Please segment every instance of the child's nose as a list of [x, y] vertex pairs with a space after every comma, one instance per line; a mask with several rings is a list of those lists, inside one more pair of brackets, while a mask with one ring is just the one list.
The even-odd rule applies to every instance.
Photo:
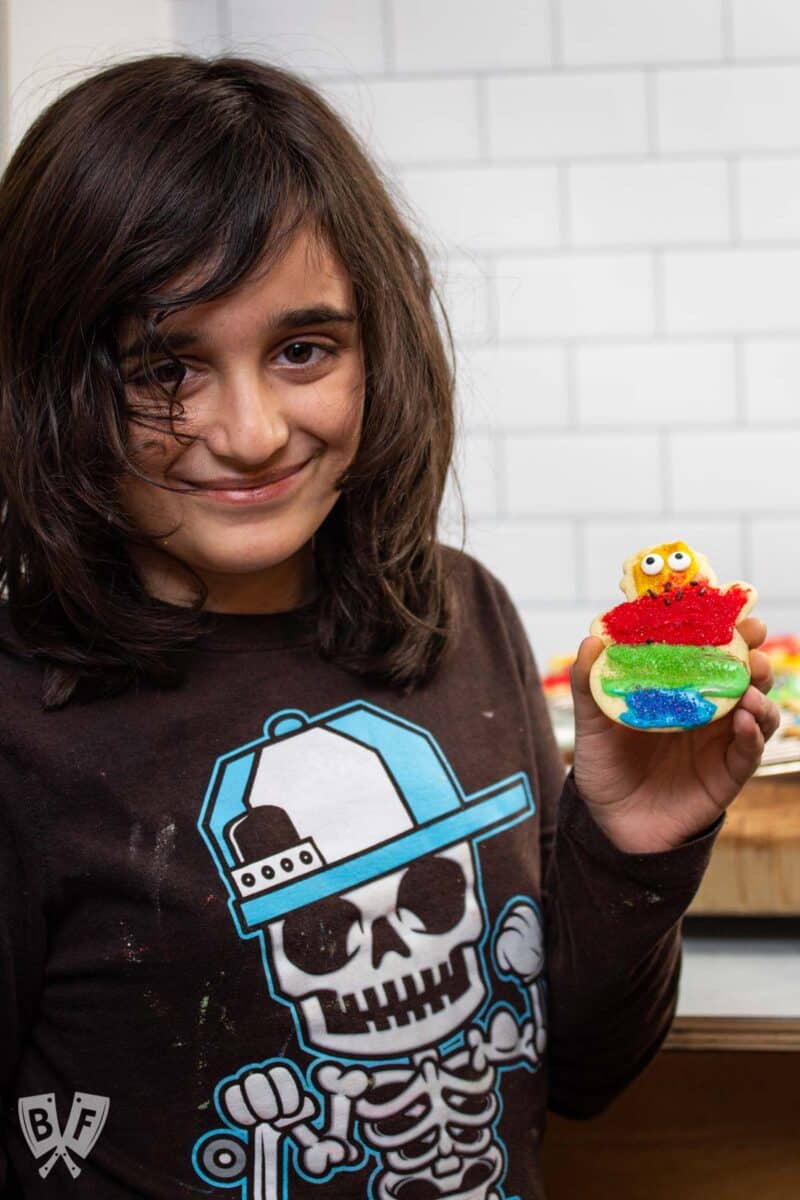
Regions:
[[221, 456], [233, 458], [242, 463], [251, 462], [262, 465], [289, 440], [290, 428], [279, 391], [260, 375], [248, 372], [226, 380], [219, 388], [218, 402], [212, 421], [203, 435], [210, 448]]

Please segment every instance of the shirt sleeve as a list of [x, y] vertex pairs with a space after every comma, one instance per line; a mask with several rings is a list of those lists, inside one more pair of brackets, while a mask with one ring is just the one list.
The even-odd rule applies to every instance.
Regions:
[[504, 588], [500, 590], [509, 630], [518, 657], [533, 742], [541, 820], [540, 844], [547, 983], [549, 1109], [565, 1117], [586, 1118], [599, 1114], [639, 1074], [657, 1052], [669, 1030], [675, 1012], [681, 961], [681, 920], [699, 886], [724, 817], [679, 848], [653, 854], [629, 854], [618, 849], [595, 822], [580, 795], [571, 772], [567, 776], [555, 740], [539, 675], [522, 622]]
[[[0, 1118], [0, 1131], [10, 1118], [6, 1111], [10, 1105], [16, 1071], [22, 1045], [36, 1009], [41, 986], [45, 948], [45, 938], [41, 880], [35, 866], [35, 838], [27, 835], [22, 823], [12, 819], [0, 799]], [[0, 1196], [6, 1183], [7, 1161], [2, 1135], [0, 1135]]]

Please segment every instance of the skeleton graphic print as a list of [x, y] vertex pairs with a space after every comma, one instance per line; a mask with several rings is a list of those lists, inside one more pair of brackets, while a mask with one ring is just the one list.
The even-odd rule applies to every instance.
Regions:
[[[205, 1183], [237, 1191], [242, 1200], [292, 1200], [294, 1178], [325, 1184], [346, 1171], [367, 1171], [369, 1200], [512, 1200], [503, 1189], [507, 1155], [498, 1131], [504, 1072], [540, 1069], [545, 1047], [543, 934], [537, 904], [529, 897], [513, 894], [490, 926], [481, 877], [480, 843], [533, 816], [534, 803], [527, 776], [522, 771], [466, 797], [438, 744], [427, 731], [361, 700], [312, 717], [295, 709], [274, 713], [264, 724], [263, 737], [217, 760], [197, 824], [229, 894], [229, 907], [239, 936], [259, 944], [270, 995], [291, 1010], [306, 1064], [284, 1057], [234, 1065], [217, 1086], [213, 1099], [222, 1124], [201, 1136], [192, 1150], [194, 1169]], [[513, 984], [517, 1005], [492, 999], [492, 978]]]

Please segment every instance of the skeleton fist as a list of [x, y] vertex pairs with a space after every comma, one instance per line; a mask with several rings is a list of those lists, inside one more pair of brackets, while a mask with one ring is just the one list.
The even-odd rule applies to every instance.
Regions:
[[518, 977], [523, 984], [528, 985], [542, 972], [544, 960], [542, 927], [535, 909], [531, 904], [521, 901], [513, 906], [504, 916], [495, 938], [494, 953], [497, 966], [501, 973]]
[[317, 1109], [312, 1099], [307, 1094], [295, 1071], [284, 1065], [275, 1065], [263, 1070], [248, 1070], [238, 1081], [227, 1086], [221, 1093], [221, 1104], [227, 1115], [235, 1124], [246, 1128], [263, 1121], [278, 1130], [287, 1129], [294, 1125], [308, 1120], [316, 1114]]

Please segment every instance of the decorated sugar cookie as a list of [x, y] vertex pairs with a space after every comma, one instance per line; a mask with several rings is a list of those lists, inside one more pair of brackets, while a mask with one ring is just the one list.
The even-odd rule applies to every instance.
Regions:
[[645, 549], [625, 560], [620, 587], [628, 600], [595, 618], [589, 632], [602, 638], [606, 645], [591, 669], [590, 684], [594, 700], [609, 717], [627, 726], [649, 731], [687, 729], [708, 724], [731, 710], [750, 683], [749, 648], [736, 627], [754, 605], [758, 594], [748, 583], [734, 582], [721, 589], [704, 555], [677, 541]]

